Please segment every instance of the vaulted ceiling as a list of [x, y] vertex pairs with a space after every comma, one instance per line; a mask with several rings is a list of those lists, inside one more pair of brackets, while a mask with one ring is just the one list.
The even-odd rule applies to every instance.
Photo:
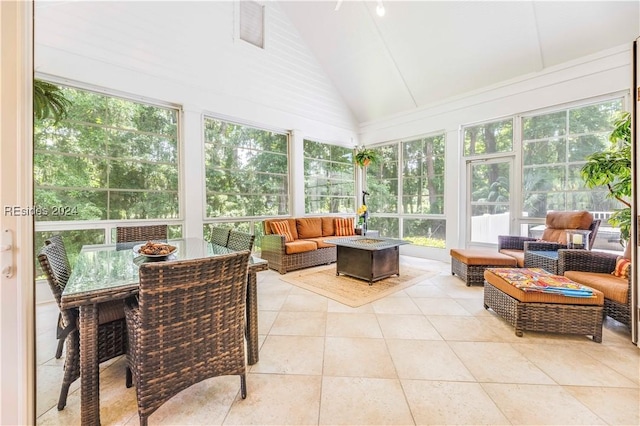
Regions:
[[367, 122], [426, 106], [513, 78], [542, 71], [547, 68], [608, 49], [631, 43], [640, 35], [640, 2], [634, 1], [407, 1], [383, 1], [386, 11], [385, 17], [376, 16], [376, 1], [282, 1], [278, 1], [359, 122]]

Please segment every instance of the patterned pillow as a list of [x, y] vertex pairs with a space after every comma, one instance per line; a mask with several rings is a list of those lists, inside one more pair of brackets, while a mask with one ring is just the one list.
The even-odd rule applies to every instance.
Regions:
[[612, 275], [623, 278], [628, 278], [629, 274], [630, 260], [623, 257], [618, 257], [616, 263], [615, 269], [612, 273]]
[[334, 221], [334, 228], [336, 236], [350, 236], [355, 235], [354, 224], [354, 218], [336, 218]]
[[277, 222], [271, 222], [271, 227], [273, 234], [285, 235], [285, 242], [292, 242], [294, 241], [289, 225], [287, 221], [281, 221]]

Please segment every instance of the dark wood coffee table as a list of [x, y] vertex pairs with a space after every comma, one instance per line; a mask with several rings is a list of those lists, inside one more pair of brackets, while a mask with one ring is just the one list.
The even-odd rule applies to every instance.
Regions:
[[395, 275], [399, 275], [399, 246], [410, 243], [403, 240], [378, 237], [355, 236], [351, 237], [333, 238], [325, 242], [337, 245], [337, 252], [336, 275], [343, 274], [368, 281], [370, 286], [374, 282]]

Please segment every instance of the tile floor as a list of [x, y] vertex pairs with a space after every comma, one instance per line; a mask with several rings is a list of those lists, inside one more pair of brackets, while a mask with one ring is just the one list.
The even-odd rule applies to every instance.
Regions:
[[[200, 383], [173, 398], [150, 417], [149, 424], [190, 425], [317, 425], [508, 424], [585, 424], [640, 425], [639, 367], [640, 349], [632, 344], [626, 327], [607, 319], [601, 345], [585, 337], [528, 332], [519, 339], [511, 327], [482, 306], [483, 287], [466, 287], [460, 279], [451, 275], [448, 263], [402, 256], [402, 261], [441, 272], [433, 277], [386, 298], [354, 309], [281, 281], [274, 270], [259, 273], [260, 362], [249, 369], [247, 400], [239, 398], [239, 377], [213, 378]], [[63, 361], [54, 359], [56, 304], [42, 304], [37, 306], [37, 425], [79, 425], [79, 381], [73, 383], [65, 410], [57, 411], [56, 406], [62, 374]], [[134, 388], [125, 389], [124, 361], [121, 357], [101, 365], [101, 419], [103, 425], [138, 425]]]

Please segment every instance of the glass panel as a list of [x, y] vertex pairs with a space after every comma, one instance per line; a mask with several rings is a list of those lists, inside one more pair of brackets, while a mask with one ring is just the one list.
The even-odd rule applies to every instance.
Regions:
[[[346, 206], [353, 206], [355, 197], [354, 165], [352, 160], [353, 150], [349, 148], [306, 140], [304, 142], [305, 212], [310, 214], [331, 213], [353, 213], [353, 209], [345, 211]], [[352, 201], [345, 201], [348, 197]]]
[[289, 207], [280, 203], [288, 201], [288, 158], [287, 153], [288, 139], [287, 135], [208, 118], [205, 118], [205, 170], [207, 194], [207, 204], [206, 213], [207, 217], [242, 217], [272, 215], [284, 215], [288, 213]]
[[547, 138], [557, 138], [566, 134], [566, 112], [562, 111], [554, 113], [531, 117], [525, 117], [522, 119], [523, 133], [523, 140], [533, 140]]
[[411, 241], [412, 244], [423, 246], [441, 248], [445, 248], [446, 230], [446, 220], [416, 219], [403, 219], [403, 239]]
[[54, 235], [61, 235], [63, 240], [69, 261], [72, 269], [78, 255], [83, 245], [96, 244], [103, 244], [106, 242], [104, 229], [92, 229], [90, 230], [52, 231], [35, 232], [35, 240], [34, 244], [35, 250], [34, 257], [36, 265], [35, 275], [37, 279], [45, 279], [45, 274], [41, 269], [37, 259], [37, 255], [40, 250], [45, 244], [45, 240]]
[[399, 218], [381, 217], [372, 217], [370, 216], [367, 221], [368, 230], [378, 230], [380, 235], [385, 237], [392, 238], [399, 238]]
[[470, 168], [471, 178], [471, 191], [470, 195], [471, 215], [471, 242], [496, 243], [498, 235], [509, 235], [510, 217], [510, 189], [511, 167], [510, 161], [504, 161], [495, 163], [471, 164]]
[[[67, 118], [55, 124], [48, 120], [34, 122], [34, 161], [35, 199], [39, 206], [51, 212], [62, 206], [70, 207], [77, 212], [76, 216], [54, 217], [50, 214], [36, 217], [36, 221], [128, 219], [135, 218], [162, 218], [179, 216], [179, 205], [177, 191], [179, 187], [178, 150], [178, 109], [165, 108], [69, 87], [61, 87], [65, 95], [71, 102]], [[114, 195], [113, 189], [127, 189], [131, 192]]]
[[513, 120], [509, 119], [503, 121], [487, 123], [474, 126], [465, 127], [463, 131], [464, 135], [464, 156], [471, 156], [513, 151]]

